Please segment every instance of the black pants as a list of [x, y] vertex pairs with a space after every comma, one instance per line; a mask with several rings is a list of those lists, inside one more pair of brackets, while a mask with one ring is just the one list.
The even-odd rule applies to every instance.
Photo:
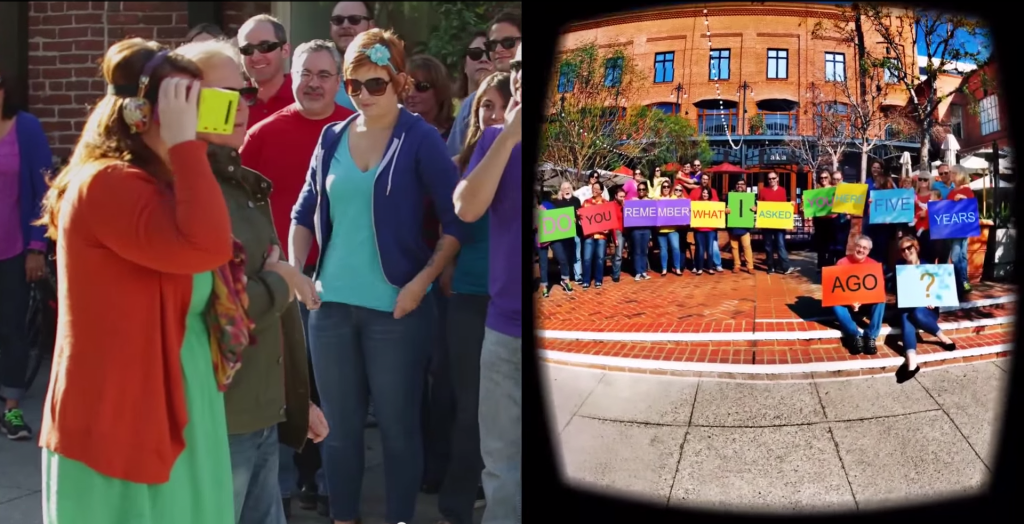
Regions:
[[834, 265], [836, 261], [835, 254], [833, 247], [837, 233], [834, 219], [825, 217], [814, 217], [812, 221], [814, 229], [814, 241], [817, 253], [817, 268], [821, 269], [825, 267]]
[[26, 279], [25, 264], [26, 254], [22, 253], [0, 261], [0, 397], [12, 400], [20, 400], [24, 394], [29, 352], [26, 321], [30, 292], [30, 287]]

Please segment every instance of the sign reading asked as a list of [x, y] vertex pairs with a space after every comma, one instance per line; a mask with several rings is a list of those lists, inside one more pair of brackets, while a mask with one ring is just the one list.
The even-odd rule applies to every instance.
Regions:
[[861, 264], [848, 264], [825, 267], [822, 271], [822, 307], [841, 306], [848, 306], [854, 304], [865, 305], [869, 304], [884, 303], [886, 299], [883, 271], [881, 263], [865, 263]]
[[931, 239], [951, 239], [976, 237], [981, 235], [977, 201], [973, 199], [965, 199], [957, 201], [944, 200], [940, 201], [929, 201], [928, 206], [928, 216]]
[[759, 201], [757, 205], [756, 227], [762, 229], [779, 229], [786, 230], [793, 229], [794, 225], [794, 204], [791, 202], [773, 202]]
[[541, 211], [538, 216], [539, 220], [538, 236], [539, 242], [545, 243], [574, 237], [576, 233], [575, 211], [573, 207], [565, 207]]
[[602, 204], [594, 206], [587, 206], [580, 209], [579, 215], [584, 235], [590, 235], [596, 233], [622, 228], [622, 218], [620, 209], [618, 203], [607, 202]]

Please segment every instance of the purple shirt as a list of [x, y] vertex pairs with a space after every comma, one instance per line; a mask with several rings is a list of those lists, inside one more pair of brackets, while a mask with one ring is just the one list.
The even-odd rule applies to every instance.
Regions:
[[21, 253], [24, 249], [22, 227], [20, 217], [20, 203], [19, 199], [20, 179], [20, 167], [21, 163], [16, 130], [13, 125], [7, 134], [0, 141], [0, 260], [11, 258]]
[[[487, 312], [486, 327], [513, 338], [522, 338], [522, 252], [522, 152], [520, 143], [513, 148], [490, 207], [489, 288], [491, 299]], [[479, 164], [502, 130], [502, 126], [485, 128], [465, 172], [470, 173]]]

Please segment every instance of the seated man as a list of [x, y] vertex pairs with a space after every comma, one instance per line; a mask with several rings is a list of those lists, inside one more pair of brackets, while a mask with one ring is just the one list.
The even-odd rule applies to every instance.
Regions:
[[[853, 320], [850, 310], [857, 313], [863, 305], [855, 303], [851, 306], [833, 306], [833, 311], [839, 323], [843, 338], [843, 345], [854, 354], [874, 355], [877, 353], [876, 340], [880, 334], [885, 310], [885, 302], [873, 304], [865, 304], [868, 308], [866, 316], [870, 323], [866, 330], [861, 330]], [[865, 235], [861, 235], [856, 239], [852, 253], [837, 261], [836, 266], [851, 264], [878, 263], [868, 257], [873, 245], [872, 240]]]

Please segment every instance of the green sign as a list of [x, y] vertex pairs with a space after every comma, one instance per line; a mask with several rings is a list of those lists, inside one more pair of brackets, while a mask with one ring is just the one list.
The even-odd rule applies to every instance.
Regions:
[[542, 211], [539, 214], [538, 232], [539, 234], [539, 242], [550, 242], [574, 237], [576, 234], [576, 222], [575, 209], [572, 207], [566, 207]]
[[827, 187], [818, 189], [808, 190], [803, 192], [803, 213], [805, 218], [811, 218], [824, 216], [832, 213], [832, 204], [836, 189], [836, 187]]
[[756, 194], [750, 193], [732, 191], [728, 193], [728, 197], [727, 208], [731, 211], [727, 216], [727, 222], [726, 226], [729, 228], [753, 228], [755, 223], [755, 213], [751, 210], [755, 205]]

